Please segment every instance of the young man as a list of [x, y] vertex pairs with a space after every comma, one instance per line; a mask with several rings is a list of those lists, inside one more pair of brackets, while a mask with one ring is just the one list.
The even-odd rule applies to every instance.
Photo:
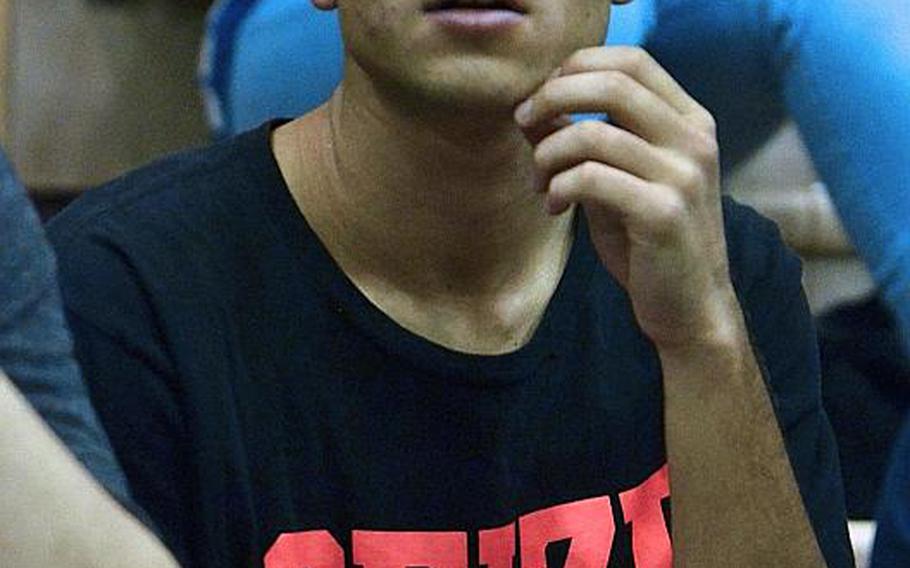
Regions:
[[[770, 223], [720, 199], [713, 120], [655, 62], [636, 49], [599, 48], [611, 4], [605, 0], [511, 0], [505, 3], [393, 0], [314, 0], [323, 9], [339, 8], [347, 49], [345, 81], [327, 105], [291, 123], [271, 124], [207, 150], [176, 157], [87, 195], [53, 225], [70, 319], [93, 397], [139, 503], [149, 511], [173, 551], [187, 566], [512, 566], [670, 566], [770, 566], [849, 566], [836, 454], [819, 400], [814, 336], [800, 288], [798, 263], [781, 245]], [[570, 124], [571, 113], [606, 113], [612, 121]]]

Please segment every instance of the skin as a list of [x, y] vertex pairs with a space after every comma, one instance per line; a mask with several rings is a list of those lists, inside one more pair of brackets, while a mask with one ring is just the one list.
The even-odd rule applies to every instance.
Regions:
[[21, 568], [60, 566], [75, 568], [97, 568], [129, 566], [148, 568], [177, 568], [177, 563], [151, 533], [107, 494], [54, 436], [4, 374], [0, 371], [0, 458], [0, 485], [3, 489], [3, 505], [0, 509], [0, 565]]
[[[588, 219], [591, 238], [604, 265], [628, 291], [638, 322], [657, 348], [664, 374], [666, 439], [673, 501], [674, 566], [825, 566], [806, 515], [729, 275], [720, 204], [718, 153], [713, 118], [640, 49], [599, 47], [611, 5], [603, 0], [527, 0], [527, 15], [519, 26], [496, 38], [453, 36], [435, 27], [424, 17], [422, 0], [336, 0], [313, 0], [320, 9], [339, 8], [347, 52], [344, 82], [326, 106], [278, 129], [272, 138], [275, 156], [302, 213], [350, 279], [374, 304], [407, 329], [452, 349], [489, 355], [513, 351], [530, 339], [562, 274], [571, 237], [572, 214], [579, 206]], [[615, 124], [570, 124], [567, 113], [606, 112]]]

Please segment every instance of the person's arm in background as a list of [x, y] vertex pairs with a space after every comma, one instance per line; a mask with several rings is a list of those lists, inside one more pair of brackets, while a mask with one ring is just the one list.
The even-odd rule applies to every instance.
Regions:
[[[0, 367], [5, 373], [0, 384], [0, 566], [176, 566], [156, 539], [136, 519], [145, 516], [132, 502], [126, 480], [95, 414], [72, 354], [72, 344], [64, 323], [54, 259], [37, 217], [5, 158], [0, 153]], [[49, 425], [58, 440], [45, 428]]]
[[175, 568], [177, 564], [149, 530], [118, 504], [71, 455], [30, 407], [5, 374], [0, 372], [0, 460], [0, 492], [3, 496], [0, 517], [0, 565], [20, 568], [57, 566], [98, 568], [120, 566], [159, 568]]
[[910, 217], [910, 114], [906, 110], [910, 105], [910, 12], [903, 0], [885, 0], [871, 3], [858, 0], [832, 0], [822, 3], [809, 0], [719, 0], [707, 4], [685, 0], [657, 0], [655, 23], [644, 45], [716, 116], [726, 168], [746, 158], [770, 136], [788, 114], [795, 120], [816, 168], [827, 187], [847, 231], [903, 330], [905, 350], [910, 354]]
[[106, 435], [98, 422], [73, 354], [73, 346], [64, 318], [57, 278], [56, 261], [36, 213], [6, 158], [0, 152], [0, 366], [31, 405], [82, 464], [87, 468], [116, 499], [128, 505], [130, 499], [126, 479], [113, 453]]
[[902, 331], [905, 355], [910, 356], [910, 179], [910, 61], [910, 12], [903, 0], [883, 0], [871, 3], [858, 0], [833, 0], [823, 3], [772, 1], [782, 28], [792, 30], [777, 52], [786, 104], [798, 125], [816, 166], [860, 255], [864, 259]]

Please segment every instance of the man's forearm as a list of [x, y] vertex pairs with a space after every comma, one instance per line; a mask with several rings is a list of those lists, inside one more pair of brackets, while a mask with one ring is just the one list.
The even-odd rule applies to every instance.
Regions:
[[737, 321], [730, 336], [701, 346], [678, 351], [659, 351], [664, 376], [666, 437], [673, 505], [673, 529], [676, 567], [729, 566], [785, 566], [792, 568], [826, 566], [802, 502], [771, 401], [742, 322]]
[[0, 496], [0, 566], [32, 567], [65, 566], [73, 568], [119, 566], [174, 568], [178, 565], [149, 531], [104, 491], [54, 436], [0, 370]]

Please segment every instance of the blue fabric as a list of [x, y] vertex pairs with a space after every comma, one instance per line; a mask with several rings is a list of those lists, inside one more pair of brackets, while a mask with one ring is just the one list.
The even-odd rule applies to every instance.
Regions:
[[[210, 123], [217, 137], [223, 137], [247, 130], [272, 117], [297, 115], [324, 102], [341, 79], [343, 60], [340, 30], [335, 14], [317, 10], [307, 1], [222, 0], [213, 6], [208, 19], [205, 43], [208, 48], [202, 52], [200, 76], [207, 103]], [[253, 49], [236, 49], [241, 46], [258, 46]]]
[[[239, 0], [217, 4], [213, 7], [207, 18], [208, 32], [204, 39], [199, 72], [210, 123], [215, 131], [221, 133], [230, 132], [233, 128], [233, 113], [227, 113], [223, 110], [231, 107], [230, 87], [231, 69], [235, 52], [233, 44], [238, 34], [238, 30], [251, 11], [257, 4], [256, 0]], [[208, 65], [215, 61], [209, 54], [218, 54], [217, 65]]]
[[0, 367], [56, 434], [99, 482], [119, 501], [141, 516], [130, 504], [126, 481], [92, 407], [78, 368], [73, 357], [71, 340], [65, 324], [57, 282], [55, 259], [36, 215], [5, 157], [0, 152]]
[[904, 568], [910, 563], [910, 416], [909, 414], [893, 451], [892, 462], [881, 494], [876, 535], [871, 568]]
[[[910, 353], [910, 160], [910, 13], [904, 0], [829, 0], [823, 3], [811, 0], [641, 0], [614, 9], [609, 43], [641, 43], [717, 117], [725, 171], [762, 144], [789, 114], [798, 124], [817, 169], [828, 187], [846, 228], [901, 325], [906, 351]], [[208, 31], [209, 44], [217, 46], [203, 56], [203, 68], [217, 70], [212, 76], [224, 81], [213, 83], [203, 76], [211, 107], [223, 112], [224, 121], [214, 123], [220, 136], [243, 131], [273, 117], [299, 115], [325, 101], [341, 77], [343, 55], [336, 14], [319, 12], [306, 0], [257, 0], [238, 23], [236, 6], [250, 4], [251, 0], [222, 0], [213, 12]]]
[[886, 300], [898, 318], [906, 354], [910, 355], [910, 172], [910, 11], [904, 0], [890, 0], [870, 3], [859, 0], [829, 0], [823, 3], [801, 0], [778, 3], [778, 13], [774, 15], [777, 28], [790, 30], [788, 41], [778, 44], [777, 63], [787, 107], [796, 118], [819, 174], [828, 184], [833, 199], [856, 248], [869, 267]]

